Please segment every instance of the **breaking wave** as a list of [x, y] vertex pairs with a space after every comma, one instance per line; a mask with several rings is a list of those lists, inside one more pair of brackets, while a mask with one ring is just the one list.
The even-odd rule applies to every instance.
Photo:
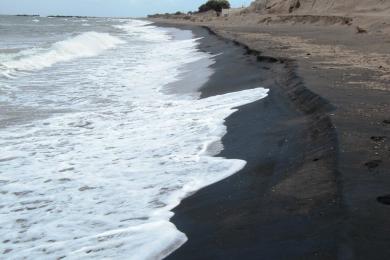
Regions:
[[21, 52], [21, 57], [8, 61], [2, 63], [0, 67], [3, 75], [10, 77], [17, 71], [33, 71], [38, 70], [52, 66], [57, 63], [69, 61], [80, 58], [96, 56], [104, 51], [115, 47], [119, 44], [124, 43], [124, 41], [107, 33], [100, 33], [91, 31], [93, 32], [87, 32], [66, 40], [54, 43], [49, 49], [37, 51], [33, 54], [28, 55], [24, 55]]

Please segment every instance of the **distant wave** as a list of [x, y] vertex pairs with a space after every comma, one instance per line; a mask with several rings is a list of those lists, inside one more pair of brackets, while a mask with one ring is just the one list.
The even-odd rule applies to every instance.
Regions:
[[0, 67], [5, 67], [8, 71], [3, 72], [2, 74], [7, 75], [14, 74], [11, 72], [20, 71], [30, 71], [39, 70], [53, 65], [59, 62], [70, 61], [79, 58], [96, 56], [104, 51], [115, 47], [123, 42], [122, 40], [107, 33], [87, 32], [63, 41], [54, 43], [49, 49], [43, 52], [21, 57], [19, 59], [3, 62]]

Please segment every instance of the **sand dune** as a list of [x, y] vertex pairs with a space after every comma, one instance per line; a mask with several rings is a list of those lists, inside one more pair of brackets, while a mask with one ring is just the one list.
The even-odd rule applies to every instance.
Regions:
[[382, 0], [342, 0], [344, 1], [336, 0], [257, 0], [252, 3], [249, 9], [253, 11], [264, 13], [282, 14], [291, 13], [318, 13], [316, 14], [333, 13], [349, 14], [353, 13], [373, 13], [377, 14], [379, 13], [384, 15], [390, 13], [390, 2]]

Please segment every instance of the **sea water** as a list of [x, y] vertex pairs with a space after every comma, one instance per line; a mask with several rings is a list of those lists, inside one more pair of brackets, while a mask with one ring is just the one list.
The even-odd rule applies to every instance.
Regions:
[[159, 28], [145, 21], [122, 19], [98, 18], [93, 19], [25, 17], [0, 16], [0, 240], [0, 258], [23, 259], [54, 259], [61, 258], [162, 259], [186, 242], [187, 237], [169, 221], [173, 214], [171, 210], [185, 197], [201, 188], [232, 175], [244, 167], [246, 161], [222, 158], [208, 148], [221, 140], [226, 131], [223, 121], [239, 107], [267, 96], [266, 89], [260, 88], [201, 99], [194, 91], [165, 91], [168, 85], [180, 80], [186, 65], [197, 63], [202, 67], [202, 76], [196, 75], [198, 89], [212, 74], [213, 55], [197, 50], [198, 42], [189, 31]]

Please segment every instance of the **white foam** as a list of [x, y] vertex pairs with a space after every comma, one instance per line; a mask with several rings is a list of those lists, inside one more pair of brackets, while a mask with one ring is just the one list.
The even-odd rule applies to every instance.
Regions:
[[30, 55], [25, 56], [9, 61], [4, 62], [1, 64], [9, 70], [2, 73], [10, 74], [14, 71], [30, 71], [39, 70], [53, 65], [60, 62], [70, 61], [79, 58], [90, 57], [98, 55], [104, 51], [115, 47], [119, 44], [123, 43], [123, 40], [105, 33], [87, 32], [73, 38], [58, 42], [53, 44], [49, 50], [43, 50], [40, 52]]
[[[60, 75], [58, 80], [36, 73], [33, 79], [49, 86], [55, 85], [56, 95], [46, 92], [17, 92], [15, 104], [36, 106], [47, 100], [53, 100], [53, 107], [65, 108], [74, 112], [54, 114], [49, 118], [24, 125], [15, 125], [0, 130], [0, 193], [2, 197], [0, 205], [0, 236], [5, 243], [0, 244], [0, 252], [11, 249], [6, 256], [12, 259], [54, 259], [65, 256], [69, 259], [91, 258], [128, 259], [162, 259], [188, 240], [169, 220], [174, 215], [171, 211], [185, 197], [201, 188], [228, 177], [244, 167], [245, 161], [211, 156], [207, 150], [210, 144], [219, 142], [227, 130], [223, 121], [239, 107], [265, 97], [268, 90], [258, 88], [198, 100], [192, 95], [168, 95], [160, 91], [163, 86], [176, 81], [183, 65], [206, 58], [212, 59], [211, 55], [198, 52], [196, 40], [171, 40], [167, 32], [155, 27], [145, 27], [145, 35], [153, 32], [154, 36], [142, 36], [142, 25], [137, 25], [137, 34], [128, 33], [130, 38], [142, 39], [142, 43], [121, 45], [109, 56], [99, 56], [89, 63], [76, 63], [68, 68], [67, 77]], [[210, 72], [205, 67], [204, 74], [206, 80]], [[73, 102], [75, 96], [81, 102]], [[79, 83], [81, 78], [88, 84]]]
[[123, 30], [134, 39], [147, 41], [152, 42], [159, 42], [169, 40], [170, 38], [169, 34], [165, 32], [159, 33], [158, 34], [154, 33], [156, 29], [156, 27], [151, 25], [154, 23], [144, 21], [136, 20], [132, 20], [132, 21], [122, 24], [114, 26], [115, 27], [119, 29]]

